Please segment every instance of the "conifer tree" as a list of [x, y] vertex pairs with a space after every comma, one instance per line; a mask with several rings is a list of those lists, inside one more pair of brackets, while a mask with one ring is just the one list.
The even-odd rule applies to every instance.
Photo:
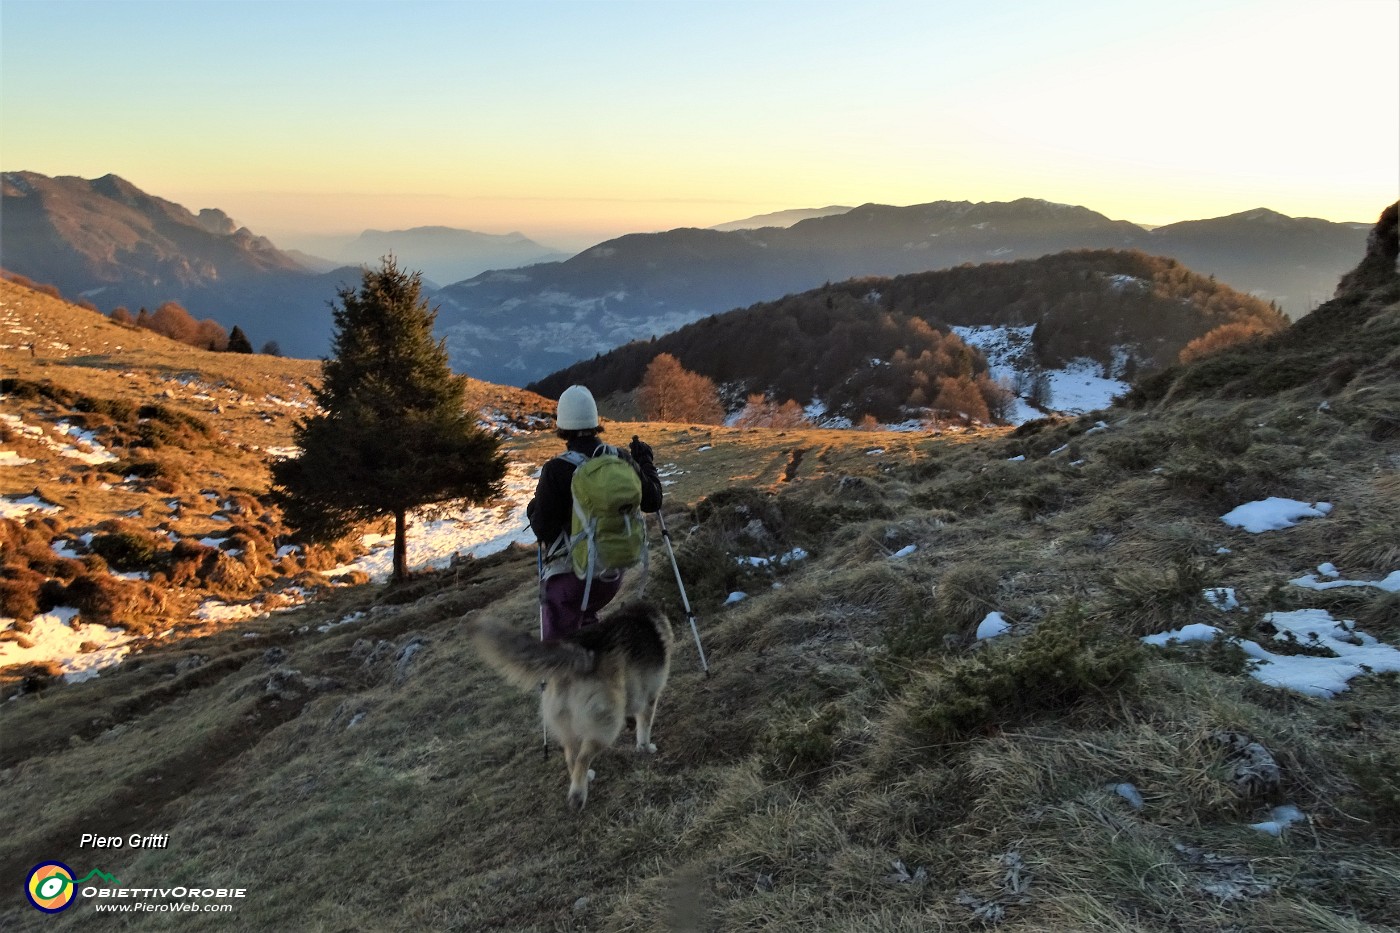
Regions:
[[237, 324], [236, 324], [228, 335], [227, 352], [253, 354], [253, 349], [250, 340]]
[[331, 358], [322, 361], [322, 383], [315, 393], [321, 412], [299, 422], [294, 432], [301, 456], [273, 463], [274, 493], [283, 506], [287, 522], [313, 540], [330, 540], [347, 533], [354, 524], [386, 515], [394, 516], [393, 580], [405, 579], [407, 512], [416, 507], [462, 499], [480, 503], [499, 495], [506, 464], [497, 439], [476, 426], [474, 415], [464, 410], [464, 377], [452, 374], [443, 343], [432, 338], [436, 313], [420, 296], [422, 274], [402, 272], [390, 255], [378, 270], [365, 269], [360, 287], [339, 289], [340, 306], [332, 306], [335, 329]]

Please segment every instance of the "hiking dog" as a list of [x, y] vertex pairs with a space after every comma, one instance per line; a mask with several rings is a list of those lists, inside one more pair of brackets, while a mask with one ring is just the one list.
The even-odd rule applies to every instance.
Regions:
[[568, 803], [579, 810], [587, 801], [592, 761], [597, 754], [614, 743], [629, 716], [636, 720], [636, 751], [655, 753], [650, 734], [659, 697], [669, 675], [672, 634], [670, 622], [658, 608], [636, 601], [566, 638], [540, 642], [530, 634], [484, 625], [475, 628], [475, 639], [483, 658], [512, 684], [531, 691], [544, 683], [540, 710], [547, 730], [562, 746], [570, 780]]

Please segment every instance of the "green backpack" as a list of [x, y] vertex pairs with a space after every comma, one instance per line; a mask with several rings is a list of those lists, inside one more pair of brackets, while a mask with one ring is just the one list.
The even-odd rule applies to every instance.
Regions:
[[632, 464], [622, 459], [615, 448], [603, 444], [591, 459], [571, 450], [563, 456], [576, 465], [571, 484], [573, 515], [569, 546], [574, 574], [586, 581], [582, 606], [587, 607], [593, 579], [598, 575], [647, 563], [646, 530], [641, 510], [642, 486], [640, 477]]

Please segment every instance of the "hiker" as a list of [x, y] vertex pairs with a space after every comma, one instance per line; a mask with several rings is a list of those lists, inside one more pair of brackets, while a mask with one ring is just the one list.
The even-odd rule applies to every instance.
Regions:
[[[567, 443], [565, 453], [548, 461], [542, 468], [535, 495], [527, 507], [528, 520], [543, 550], [541, 574], [541, 639], [552, 640], [569, 635], [597, 621], [597, 613], [615, 597], [622, 585], [622, 570], [605, 570], [583, 580], [575, 569], [571, 545], [574, 505], [571, 485], [576, 470], [599, 454], [611, 452], [631, 465], [641, 479], [641, 511], [657, 513], [662, 505], [662, 489], [650, 446], [635, 437], [627, 448], [606, 446], [597, 435], [602, 432], [595, 400], [587, 387], [574, 384], [562, 393], [557, 406], [556, 434]], [[646, 545], [643, 530], [642, 550]]]

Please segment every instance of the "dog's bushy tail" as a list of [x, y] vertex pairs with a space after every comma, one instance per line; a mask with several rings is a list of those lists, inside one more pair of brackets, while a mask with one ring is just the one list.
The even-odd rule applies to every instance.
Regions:
[[589, 674], [595, 669], [597, 661], [595, 653], [571, 641], [540, 642], [534, 635], [487, 624], [475, 626], [473, 633], [475, 643], [483, 659], [514, 685], [523, 689], [534, 689], [543, 681], [564, 674]]

